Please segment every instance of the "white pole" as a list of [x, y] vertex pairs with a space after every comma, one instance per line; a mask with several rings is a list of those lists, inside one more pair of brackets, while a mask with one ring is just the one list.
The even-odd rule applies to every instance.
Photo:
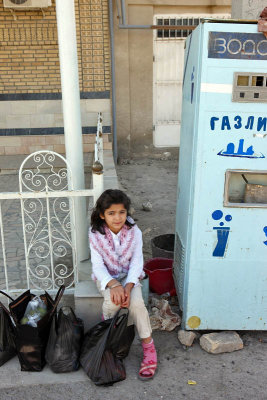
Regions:
[[[80, 98], [76, 35], [75, 16], [74, 0], [56, 0], [56, 8], [60, 66], [63, 110], [66, 157], [72, 170], [73, 184], [73, 189], [84, 189], [84, 174], [83, 151], [81, 121]], [[89, 254], [88, 247], [88, 238], [86, 208], [86, 202], [85, 198], [77, 198], [75, 201], [75, 217], [77, 244], [77, 250], [78, 262], [87, 259]]]

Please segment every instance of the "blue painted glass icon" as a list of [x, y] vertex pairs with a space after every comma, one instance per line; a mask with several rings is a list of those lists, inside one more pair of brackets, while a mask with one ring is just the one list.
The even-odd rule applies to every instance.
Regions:
[[265, 158], [265, 156], [261, 153], [257, 154], [255, 153], [252, 145], [246, 148], [248, 149], [244, 150], [244, 139], [240, 139], [239, 142], [238, 147], [236, 152], [234, 143], [228, 143], [227, 146], [226, 150], [222, 150], [217, 154], [220, 156], [236, 157], [247, 158]]
[[[264, 232], [266, 237], [267, 237], [267, 227], [266, 225], [263, 229]], [[267, 240], [263, 242], [267, 247]]]
[[[217, 243], [214, 250], [212, 255], [215, 257], [224, 257], [228, 240], [230, 228], [224, 226], [224, 222], [222, 221], [218, 224], [221, 226], [213, 227], [213, 229], [217, 231]], [[219, 221], [223, 216], [223, 212], [220, 210], [215, 210], [212, 214], [212, 218], [217, 221]], [[232, 220], [232, 216], [229, 214], [225, 216], [225, 220], [226, 222], [230, 222]]]

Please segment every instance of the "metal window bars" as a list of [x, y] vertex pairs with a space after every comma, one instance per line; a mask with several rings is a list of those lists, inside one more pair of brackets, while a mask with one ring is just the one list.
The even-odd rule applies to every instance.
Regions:
[[[170, 17], [172, 18], [157, 18], [157, 23], [158, 27], [157, 32], [157, 38], [161, 39], [172, 38], [186, 38], [192, 31], [200, 22], [201, 18], [188, 17], [184, 17], [178, 18]], [[160, 29], [159, 26], [164, 26], [164, 29]], [[166, 27], [170, 26], [170, 28]]]

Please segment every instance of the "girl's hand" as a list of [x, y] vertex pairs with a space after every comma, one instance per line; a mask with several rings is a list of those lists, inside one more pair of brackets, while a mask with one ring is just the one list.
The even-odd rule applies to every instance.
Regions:
[[110, 293], [111, 301], [116, 305], [122, 305], [125, 301], [125, 296], [124, 289], [121, 285], [110, 289]]
[[125, 285], [124, 292], [125, 296], [125, 300], [121, 305], [122, 307], [129, 308], [130, 302], [130, 297], [131, 291], [134, 286], [134, 284], [133, 283], [129, 283]]

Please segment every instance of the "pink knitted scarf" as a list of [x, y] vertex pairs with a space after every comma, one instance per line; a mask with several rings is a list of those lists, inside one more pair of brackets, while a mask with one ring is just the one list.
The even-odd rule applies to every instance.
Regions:
[[113, 239], [110, 231], [105, 224], [104, 228], [105, 234], [103, 235], [97, 231], [95, 232], [89, 231], [89, 238], [91, 246], [100, 254], [107, 269], [111, 276], [117, 275], [121, 273], [128, 273], [130, 261], [132, 257], [134, 249], [135, 243], [135, 238], [136, 226], [133, 226], [130, 230], [127, 225], [124, 225], [120, 232], [121, 232], [120, 239], [120, 245], [119, 249], [115, 250]]

